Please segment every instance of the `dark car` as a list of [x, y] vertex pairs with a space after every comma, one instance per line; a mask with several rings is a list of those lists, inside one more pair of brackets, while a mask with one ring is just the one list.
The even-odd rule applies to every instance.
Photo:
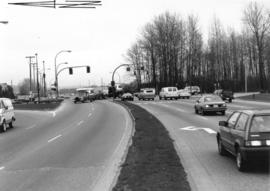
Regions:
[[239, 171], [243, 171], [247, 168], [249, 160], [258, 161], [269, 161], [270, 145], [270, 110], [243, 110], [239, 111], [236, 111], [231, 114], [226, 121], [219, 121], [219, 131], [217, 135], [218, 150], [220, 155], [224, 155], [228, 152], [236, 157], [236, 165]]
[[220, 96], [222, 100], [228, 100], [229, 102], [233, 102], [232, 101], [233, 98], [234, 100], [233, 91], [229, 90], [219, 89], [217, 90], [216, 91], [215, 89], [214, 94]]
[[128, 101], [133, 101], [134, 99], [133, 95], [130, 93], [125, 93], [121, 96], [121, 100], [123, 101], [130, 100]]
[[227, 108], [226, 104], [219, 96], [213, 95], [204, 95], [198, 100], [196, 102], [194, 106], [195, 112], [196, 114], [200, 113], [200, 114], [204, 115], [208, 112], [221, 112], [222, 115], [225, 115], [225, 112]]

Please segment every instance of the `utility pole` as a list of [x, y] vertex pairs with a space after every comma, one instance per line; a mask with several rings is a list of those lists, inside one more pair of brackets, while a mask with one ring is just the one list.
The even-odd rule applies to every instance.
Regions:
[[44, 92], [44, 96], [47, 97], [46, 88], [46, 82], [45, 77], [46, 79], [45, 68], [45, 61], [43, 61], [43, 84]]
[[27, 59], [29, 59], [29, 68], [30, 82], [30, 91], [32, 91], [32, 58], [34, 58], [34, 56], [26, 56]]
[[37, 86], [38, 100], [38, 104], [40, 101], [40, 96], [39, 87], [39, 83], [38, 70], [38, 60], [37, 56], [38, 54], [37, 53], [35, 54], [36, 58], [36, 67], [37, 73], [36, 71], [37, 79]]

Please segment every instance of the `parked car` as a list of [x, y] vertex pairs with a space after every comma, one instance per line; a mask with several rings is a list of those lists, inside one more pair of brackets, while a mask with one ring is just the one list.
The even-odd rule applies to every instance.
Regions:
[[199, 94], [201, 91], [199, 86], [187, 86], [183, 89], [187, 91], [192, 95]]
[[130, 93], [125, 93], [121, 96], [121, 100], [124, 101], [129, 100], [130, 101], [134, 101], [134, 98], [132, 94]]
[[236, 165], [239, 171], [244, 171], [248, 166], [248, 162], [251, 160], [259, 161], [260, 162], [265, 161], [269, 161], [270, 147], [270, 110], [239, 110], [241, 111], [236, 111], [231, 114], [226, 121], [219, 121], [219, 132], [217, 133], [217, 137], [218, 151], [220, 155], [224, 155], [230, 153], [236, 157]]
[[1, 132], [5, 132], [9, 126], [9, 128], [13, 128], [13, 122], [15, 121], [15, 117], [14, 110], [11, 99], [7, 98], [0, 98], [0, 130]]
[[140, 93], [138, 95], [138, 99], [141, 100], [154, 100], [155, 96], [155, 89], [153, 88], [144, 88], [146, 89], [141, 89]]
[[183, 89], [179, 89], [181, 90], [178, 90], [178, 97], [181, 98], [185, 99], [185, 98], [189, 99], [191, 95], [189, 92], [189, 91]]
[[233, 92], [231, 90], [217, 89], [219, 90], [215, 90], [214, 93], [216, 95], [220, 96], [222, 100], [229, 100], [227, 101], [232, 102], [232, 99], [234, 99]]
[[178, 89], [175, 87], [163, 87], [160, 92], [159, 94], [159, 98], [160, 100], [165, 99], [165, 100], [170, 99], [178, 99]]
[[224, 114], [225, 116], [225, 112], [227, 108], [226, 104], [219, 96], [213, 95], [204, 95], [198, 100], [196, 102], [194, 107], [195, 111], [196, 114], [200, 113], [200, 114], [204, 115], [208, 112], [221, 112], [223, 116]]

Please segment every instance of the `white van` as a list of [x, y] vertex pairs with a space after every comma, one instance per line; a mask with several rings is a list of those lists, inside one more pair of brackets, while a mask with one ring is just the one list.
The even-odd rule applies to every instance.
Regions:
[[168, 99], [178, 99], [178, 89], [175, 87], [163, 87], [160, 92], [159, 94], [159, 98], [160, 100], [163, 99], [167, 100]]
[[155, 89], [153, 88], [144, 88], [146, 89], [141, 89], [140, 93], [138, 95], [138, 99], [141, 100], [141, 99], [144, 100], [154, 100], [155, 96]]
[[8, 98], [0, 98], [0, 130], [1, 132], [5, 132], [6, 131], [8, 126], [11, 128], [13, 128], [13, 121], [15, 121], [15, 117], [14, 110], [12, 103], [12, 101]]

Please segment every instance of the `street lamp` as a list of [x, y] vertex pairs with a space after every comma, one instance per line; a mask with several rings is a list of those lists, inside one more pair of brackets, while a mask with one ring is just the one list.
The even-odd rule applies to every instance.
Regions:
[[56, 54], [55, 59], [55, 80], [56, 94], [56, 98], [58, 98], [58, 82], [57, 71], [58, 67], [60, 64], [57, 66], [56, 62], [57, 64], [56, 60], [59, 54], [63, 53], [64, 52], [71, 53], [71, 50], [62, 50]]

